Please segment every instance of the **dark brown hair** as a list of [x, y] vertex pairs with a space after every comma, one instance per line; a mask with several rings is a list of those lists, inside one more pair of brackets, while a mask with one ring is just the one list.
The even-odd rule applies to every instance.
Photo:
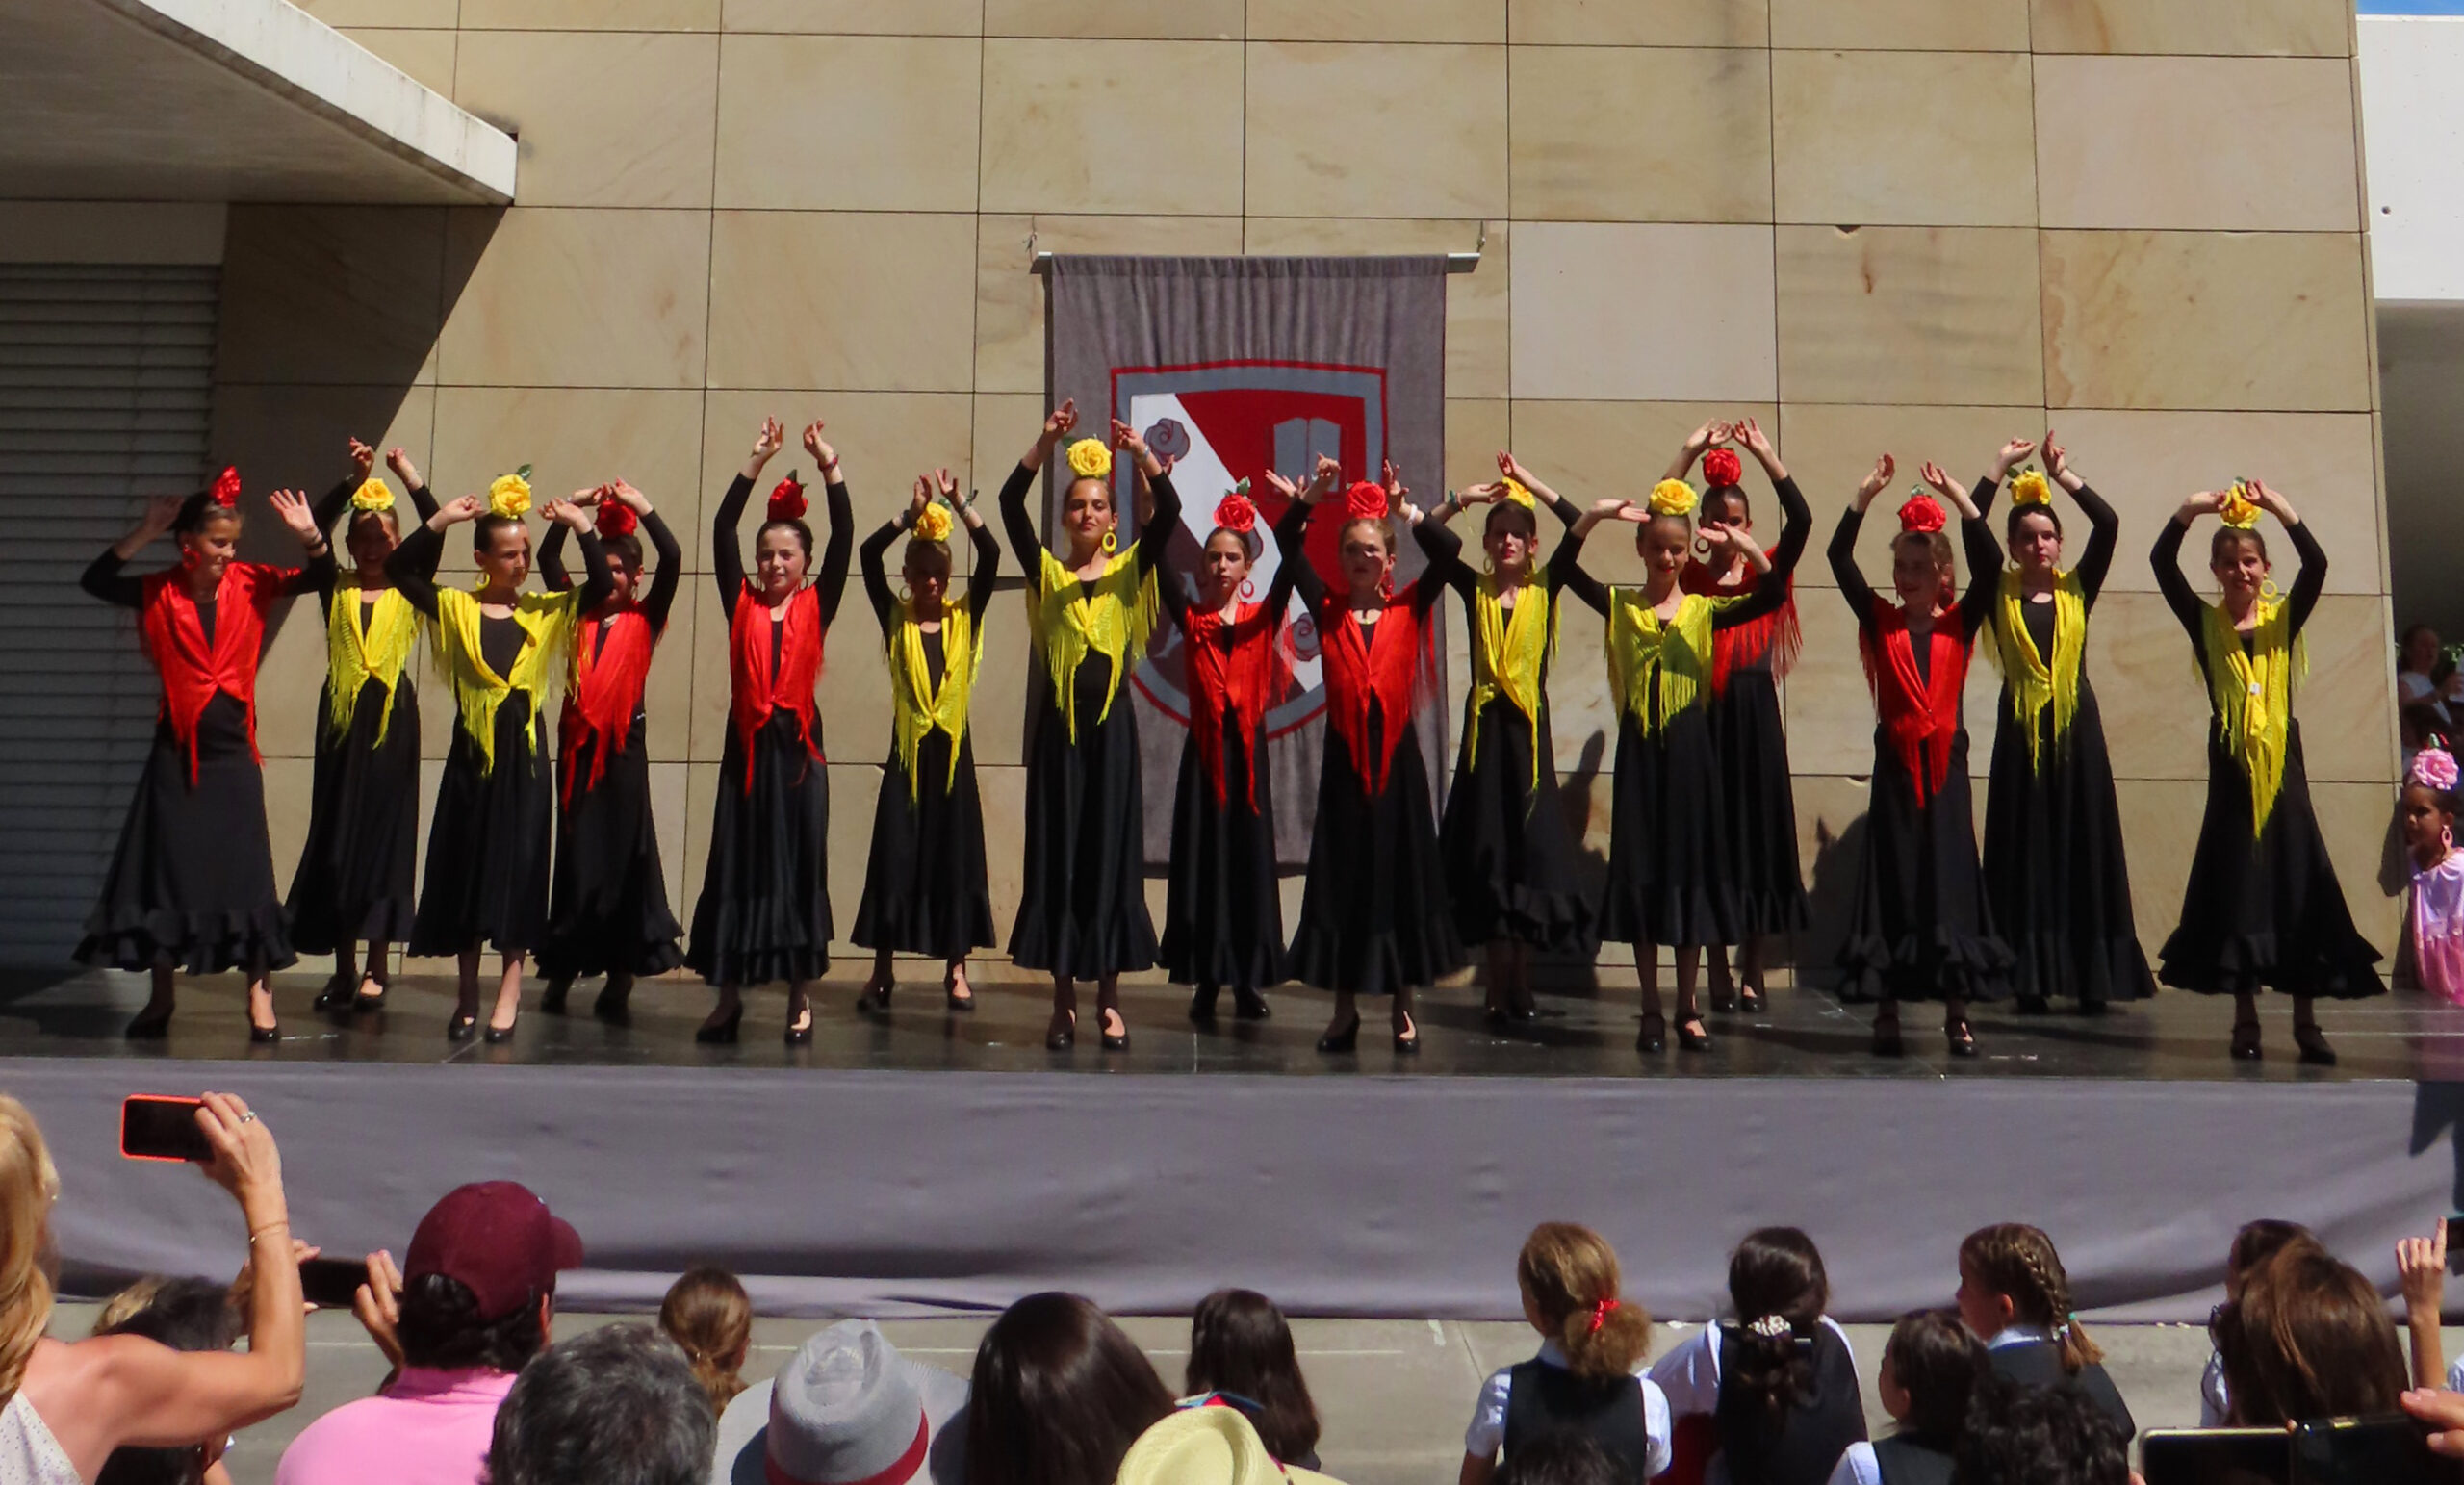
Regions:
[[2058, 537], [2064, 535], [2064, 527], [2059, 511], [2050, 502], [2023, 504], [2014, 503], [2006, 513], [2006, 543], [2016, 541], [2021, 536], [2024, 520], [2032, 516], [2041, 516], [2048, 520]]
[[2263, 561], [2269, 560], [2269, 552], [2264, 534], [2257, 529], [2220, 525], [2212, 533], [2210, 563], [2211, 568], [2227, 560], [2227, 547], [2238, 541], [2247, 541], [2254, 546]]
[[749, 1295], [738, 1279], [725, 1268], [704, 1266], [686, 1270], [666, 1293], [658, 1316], [658, 1326], [684, 1353], [696, 1377], [707, 1393], [715, 1415], [747, 1387], [739, 1373], [749, 1347], [753, 1310]]
[[1078, 1295], [1043, 1292], [1012, 1304], [986, 1333], [975, 1358], [967, 1414], [966, 1485], [1110, 1485], [1137, 1436], [1171, 1411], [1172, 1397], [1143, 1353], [1095, 1304]]
[[1955, 1309], [1929, 1309], [1908, 1312], [1895, 1324], [1884, 1350], [1884, 1362], [1909, 1398], [1910, 1411], [1902, 1425], [1907, 1432], [1947, 1444], [1962, 1433], [1974, 1383], [1990, 1366], [1984, 1344], [1962, 1323]]
[[1565, 1352], [1569, 1369], [1578, 1376], [1597, 1378], [1624, 1377], [1648, 1354], [1651, 1319], [1643, 1306], [1621, 1297], [1622, 1274], [1614, 1250], [1599, 1234], [1579, 1224], [1546, 1221], [1533, 1229], [1518, 1257], [1517, 1278], [1541, 1322]]
[[815, 539], [810, 528], [802, 519], [766, 521], [757, 530], [755, 547], [757, 554], [761, 539], [774, 529], [786, 529], [796, 536], [806, 560], [809, 563]]
[[[1721, 1334], [1723, 1371], [1765, 1418], [1775, 1418], [1812, 1395], [1814, 1382], [1810, 1347], [1828, 1302], [1827, 1273], [1817, 1247], [1806, 1233], [1790, 1227], [1772, 1227], [1752, 1231], [1730, 1256], [1728, 1286], [1737, 1323]], [[1774, 1336], [1758, 1333], [1754, 1322], [1775, 1318], [1786, 1322], [1787, 1329]]]
[[1183, 1384], [1188, 1395], [1220, 1391], [1257, 1404], [1257, 1410], [1247, 1414], [1270, 1454], [1278, 1461], [1293, 1462], [1310, 1458], [1321, 1434], [1320, 1421], [1297, 1360], [1293, 1337], [1282, 1312], [1265, 1295], [1245, 1289], [1223, 1289], [1207, 1295], [1193, 1315], [1191, 1351]]
[[2316, 1245], [2316, 1237], [2304, 1225], [2282, 1219], [2257, 1219], [2244, 1224], [2236, 1233], [2228, 1252], [2228, 1274], [2244, 1277], [2276, 1253], [2297, 1242]]
[[2407, 1382], [2404, 1356], [2382, 1298], [2362, 1273], [2314, 1244], [2293, 1243], [2246, 1273], [2239, 1299], [2220, 1308], [2211, 1328], [2222, 1365], [2232, 1422], [2244, 1426], [2269, 1426], [2300, 1420], [2397, 1412]]
[[2051, 1330], [2065, 1370], [2074, 1374], [2085, 1366], [2100, 1362], [2103, 1354], [2072, 1315], [2073, 1303], [2065, 1270], [2051, 1239], [2041, 1230], [2025, 1224], [2006, 1223], [1982, 1228], [1968, 1235], [1960, 1248], [1960, 1262], [1988, 1292], [2010, 1298], [2017, 1321]]
[[489, 553], [493, 551], [496, 533], [506, 529], [521, 530], [525, 528], [522, 518], [491, 512], [480, 515], [474, 524], [474, 553]]

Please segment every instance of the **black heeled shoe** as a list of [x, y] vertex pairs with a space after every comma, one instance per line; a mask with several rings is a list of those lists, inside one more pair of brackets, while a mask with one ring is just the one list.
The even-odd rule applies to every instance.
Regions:
[[1739, 1010], [1740, 998], [1732, 985], [1723, 985], [1711, 987], [1708, 996], [1709, 1010], [1721, 1013], [1732, 1013]]
[[490, 1045], [502, 1045], [510, 1043], [513, 1039], [518, 1022], [518, 1016], [515, 1024], [500, 1028], [492, 1024], [488, 1025], [482, 1034], [483, 1043]]
[[475, 1014], [463, 1014], [457, 1013], [449, 1019], [446, 1034], [449, 1042], [462, 1042], [472, 1040], [477, 1032], [478, 1018]]
[[[384, 1008], [391, 982], [383, 977], [371, 974], [363, 976], [359, 987], [350, 1002], [350, 1010], [357, 1013], [379, 1011]], [[376, 987], [372, 993], [367, 987], [372, 985]]]
[[2236, 1021], [2232, 1028], [2229, 1048], [2229, 1056], [2236, 1061], [2258, 1061], [2262, 1058], [2261, 1028], [2257, 1021]]
[[1108, 1011], [1111, 1018], [1120, 1020], [1121, 1032], [1116, 1035], [1108, 1030], [1101, 1029], [1108, 1023], [1104, 1020], [1105, 1011], [1099, 1010], [1099, 1043], [1102, 1050], [1110, 1052], [1127, 1051], [1130, 1043], [1126, 1022], [1117, 1008], [1113, 1008]]
[[1740, 986], [1738, 993], [1739, 1009], [1746, 1014], [1762, 1014], [1767, 1009], [1767, 999], [1763, 991], [1750, 986]]
[[1643, 1012], [1635, 1045], [1638, 1052], [1649, 1054], [1663, 1053], [1666, 1048], [1666, 1020], [1661, 1012], [1655, 1011]]
[[1887, 1016], [1878, 1016], [1873, 1025], [1871, 1049], [1874, 1056], [1898, 1059], [1906, 1054], [1898, 1018], [1895, 1011]]
[[312, 1009], [320, 1013], [349, 1009], [353, 1003], [353, 985], [342, 973], [338, 972], [327, 980], [312, 1003]]
[[1964, 1059], [1974, 1059], [1980, 1055], [1969, 1022], [1964, 1017], [1945, 1026], [1946, 1048], [1952, 1057]]
[[725, 1020], [713, 1023], [708, 1021], [697, 1028], [694, 1034], [695, 1043], [704, 1045], [736, 1044], [744, 1011], [740, 1002]]
[[271, 1044], [280, 1040], [280, 1031], [278, 1022], [271, 1026], [259, 1026], [252, 1022], [249, 1026], [249, 1043], [254, 1044]]
[[945, 1009], [951, 1011], [964, 1013], [972, 1012], [977, 1009], [971, 984], [963, 997], [957, 990], [958, 981], [955, 975], [945, 973], [944, 982]]
[[2294, 1029], [2294, 1038], [2299, 1051], [2299, 1062], [2305, 1065], [2335, 1066], [2339, 1059], [2316, 1023], [2297, 1023]]
[[1192, 1024], [1203, 1027], [1216, 1024], [1219, 987], [1211, 985], [1198, 985], [1194, 989], [1188, 1011], [1188, 1018]]
[[888, 1015], [895, 986], [891, 984], [877, 986], [868, 985], [860, 994], [856, 1007], [859, 1012], [868, 1016], [885, 1018]]
[[158, 1014], [141, 1012], [124, 1027], [123, 1039], [134, 1041], [166, 1039], [171, 1013], [167, 1010]]
[[813, 1008], [808, 1001], [800, 1017], [789, 1022], [783, 1035], [783, 1044], [790, 1047], [808, 1046], [812, 1040], [816, 1018]]
[[1233, 990], [1236, 1019], [1245, 1021], [1263, 1021], [1270, 1018], [1272, 1013], [1270, 1005], [1258, 990], [1236, 986]]
[[1356, 1012], [1345, 1028], [1339, 1032], [1331, 1027], [1317, 1040], [1317, 1049], [1321, 1054], [1343, 1055], [1356, 1053], [1358, 1037], [1362, 1020]]
[[613, 986], [603, 986], [594, 1000], [591, 1012], [595, 1019], [608, 1025], [630, 1026], [629, 998], [631, 986], [628, 985], [620, 988]]
[[1679, 1024], [1677, 1034], [1680, 1048], [1684, 1051], [1694, 1052], [1708, 1051], [1712, 1045], [1712, 1039], [1699, 1015]]
[[1060, 1052], [1070, 1050], [1074, 1045], [1077, 1017], [1075, 1008], [1056, 1011], [1048, 1027], [1045, 1044], [1048, 1051]]
[[1395, 1032], [1392, 1038], [1393, 1048], [1398, 1055], [1417, 1056], [1422, 1049], [1416, 1020], [1407, 1013], [1405, 1019], [1408, 1030]]

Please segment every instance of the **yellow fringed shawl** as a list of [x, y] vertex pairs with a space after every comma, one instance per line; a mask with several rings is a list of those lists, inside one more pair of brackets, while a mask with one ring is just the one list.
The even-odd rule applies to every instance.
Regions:
[[2206, 605], [2204, 634], [2211, 699], [2220, 738], [2244, 770], [2250, 786], [2254, 837], [2263, 832], [2280, 793], [2287, 752], [2294, 688], [2304, 666], [2292, 631], [2288, 602], [2260, 603], [2253, 653], [2245, 652], [2240, 632], [2220, 604]]
[[954, 786], [961, 742], [967, 727], [971, 691], [982, 658], [972, 634], [969, 611], [964, 604], [945, 604], [940, 615], [944, 673], [937, 690], [933, 682], [922, 631], [912, 612], [911, 600], [899, 602], [895, 636], [888, 645], [894, 715], [894, 744], [910, 783], [911, 804], [918, 799], [917, 760], [922, 739], [937, 728], [950, 738], [951, 754], [947, 787]]
[[[481, 637], [482, 606], [474, 593], [443, 588], [438, 592], [437, 658], [441, 667], [452, 681], [462, 727], [480, 753], [483, 775], [494, 770], [494, 721], [500, 704], [516, 690], [528, 696], [534, 719], [547, 715], [548, 689], [566, 672], [574, 633], [577, 592], [520, 594], [513, 616], [528, 636], [509, 678], [498, 676], [486, 663]], [[530, 729], [530, 748], [538, 749], [539, 728]]]
[[1043, 653], [1056, 705], [1063, 711], [1073, 745], [1077, 739], [1078, 721], [1072, 683], [1077, 668], [1089, 653], [1101, 653], [1113, 663], [1104, 706], [1096, 721], [1106, 720], [1133, 657], [1142, 656], [1159, 604], [1152, 575], [1141, 575], [1134, 548], [1112, 556], [1101, 576], [1085, 584], [1048, 550], [1042, 551], [1038, 586], [1031, 595], [1030, 617], [1036, 643]]
[[1502, 588], [1494, 573], [1479, 576], [1471, 601], [1474, 613], [1473, 681], [1466, 755], [1476, 763], [1478, 754], [1479, 719], [1488, 703], [1502, 697], [1527, 719], [1533, 729], [1532, 783], [1536, 788], [1539, 764], [1538, 713], [1545, 703], [1543, 673], [1556, 639], [1556, 617], [1544, 564], [1535, 565], [1510, 611], [1501, 602]]
[[383, 590], [370, 608], [365, 635], [358, 622], [362, 589], [356, 576], [340, 577], [327, 607], [329, 693], [326, 718], [330, 734], [337, 743], [349, 735], [361, 691], [371, 678], [380, 683], [386, 698], [374, 742], [380, 746], [386, 737], [397, 688], [405, 672], [419, 636], [422, 615], [398, 590]]
[[2043, 772], [2042, 740], [2037, 720], [2049, 705], [2052, 711], [2052, 738], [2058, 750], [2066, 742], [2077, 711], [2081, 683], [2087, 611], [2083, 585], [2072, 572], [2057, 572], [2054, 595], [2054, 647], [2050, 660], [2040, 654], [2025, 621], [2020, 575], [2015, 570], [2004, 571], [1992, 620], [1990, 656], [2003, 672], [2011, 698], [2014, 720], [2026, 728], [2032, 774]]
[[1698, 702], [1712, 671], [1714, 649], [1714, 615], [1722, 608], [1743, 601], [1742, 597], [1684, 596], [1676, 614], [1663, 622], [1639, 587], [1611, 586], [1605, 637], [1612, 692], [1622, 712], [1632, 715], [1646, 737], [1663, 730], [1671, 718]]

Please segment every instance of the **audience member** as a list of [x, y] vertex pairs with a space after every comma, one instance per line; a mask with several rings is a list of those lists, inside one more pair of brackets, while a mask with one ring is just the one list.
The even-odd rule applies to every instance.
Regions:
[[1183, 1403], [1140, 1435], [1122, 1460], [1116, 1485], [1286, 1485], [1332, 1484], [1328, 1477], [1311, 1469], [1279, 1462], [1245, 1412], [1227, 1403]]
[[[69, 1344], [45, 1338], [53, 1305], [47, 1219], [60, 1189], [57, 1174], [35, 1118], [18, 1101], [0, 1094], [0, 1479], [36, 1485], [78, 1485], [94, 1479], [115, 1451], [124, 1447], [188, 1448], [285, 1410], [297, 1402], [305, 1373], [303, 1309], [295, 1265], [275, 1263], [253, 1288], [248, 1312], [249, 1351], [181, 1352], [141, 1335], [108, 1335]], [[278, 1150], [263, 1120], [235, 1096], [209, 1092], [195, 1117], [213, 1154], [200, 1168], [237, 1199], [254, 1250], [288, 1254], [291, 1242]]]
[[2059, 1385], [2082, 1390], [2118, 1426], [2126, 1440], [2137, 1432], [2129, 1410], [2102, 1366], [2102, 1353], [2074, 1316], [2066, 1274], [2049, 1236], [2031, 1225], [2006, 1223], [1978, 1229], [1960, 1245], [1957, 1306], [1964, 1322], [1985, 1342], [1994, 1372], [2019, 1382], [2039, 1386]]
[[966, 1428], [966, 1485], [1110, 1485], [1129, 1447], [1145, 1429], [1171, 1411], [1172, 1397], [1143, 1353], [1096, 1305], [1079, 1296], [1057, 1292], [1028, 1295], [1005, 1311], [982, 1339], [974, 1361]]
[[1940, 1485], [1949, 1480], [1976, 1378], [1990, 1369], [1984, 1346], [1950, 1309], [1913, 1311], [1899, 1318], [1886, 1343], [1879, 1368], [1878, 1397], [1897, 1427], [1881, 1440], [1849, 1444], [1828, 1485]]
[[1859, 1381], [1845, 1334], [1825, 1314], [1829, 1297], [1827, 1273], [1816, 1246], [1802, 1230], [1775, 1227], [1751, 1232], [1731, 1255], [1728, 1281], [1733, 1319], [1705, 1328], [1660, 1359], [1651, 1370], [1676, 1419], [1709, 1418], [1716, 1450], [1703, 1472], [1707, 1485], [1823, 1485], [1850, 1444], [1866, 1438]]
[[1185, 1373], [1185, 1390], [1189, 1395], [1220, 1394], [1245, 1413], [1275, 1460], [1312, 1470], [1320, 1468], [1315, 1448], [1321, 1434], [1321, 1422], [1297, 1360], [1293, 1336], [1283, 1314], [1266, 1295], [1245, 1289], [1223, 1289], [1205, 1296], [1192, 1318], [1192, 1349]]
[[2430, 705], [2443, 725], [2448, 720], [2446, 676], [2441, 674], [2443, 655], [2440, 634], [2427, 624], [2414, 624], [2405, 629], [2400, 643], [2398, 681], [2398, 698], [2400, 705], [2421, 703]]
[[122, 1321], [146, 1310], [152, 1303], [156, 1294], [172, 1280], [158, 1274], [144, 1274], [135, 1279], [107, 1297], [96, 1314], [90, 1336], [97, 1336], [116, 1331]]
[[1557, 1433], [1532, 1440], [1502, 1465], [1492, 1478], [1492, 1485], [1622, 1485], [1626, 1478], [1617, 1462], [1590, 1437], [1575, 1433]]
[[845, 1320], [809, 1337], [775, 1379], [751, 1386], [729, 1404], [719, 1421], [712, 1485], [963, 1485], [969, 1383], [954, 1374], [903, 1358], [871, 1320]]
[[[116, 1293], [104, 1307], [106, 1314], [117, 1311], [108, 1324], [98, 1325], [96, 1334], [140, 1335], [184, 1353], [229, 1351], [240, 1331], [231, 1288], [203, 1279], [148, 1277]], [[229, 1485], [220, 1461], [229, 1435], [218, 1434], [196, 1444], [179, 1447], [120, 1447], [108, 1458], [94, 1485]], [[125, 1297], [134, 1290], [143, 1293], [143, 1301], [133, 1306]]]
[[2210, 1327], [2222, 1361], [2229, 1401], [2229, 1421], [2240, 1426], [2270, 1426], [2306, 1420], [2394, 1412], [2406, 1389], [2405, 1362], [2380, 1294], [2360, 1272], [2317, 1246], [2289, 1245], [2248, 1272], [2239, 1297], [2220, 1308]]
[[1638, 1304], [1623, 1298], [1621, 1269], [1614, 1251], [1602, 1236], [1578, 1224], [1547, 1221], [1534, 1228], [1518, 1257], [1517, 1274], [1526, 1320], [1544, 1338], [1533, 1359], [1494, 1372], [1483, 1385], [1466, 1433], [1460, 1485], [1489, 1485], [1500, 1451], [1510, 1461], [1521, 1447], [1547, 1434], [1577, 1432], [1597, 1442], [1618, 1466], [1621, 1478], [1637, 1483], [1667, 1469], [1671, 1457], [1669, 1404], [1660, 1388], [1643, 1374], [1650, 1340], [1650, 1315]]
[[2032, 1384], [1988, 1370], [1975, 1382], [1966, 1422], [1950, 1477], [1952, 1485], [2126, 1485], [2132, 1478], [2127, 1456], [2132, 1436], [2084, 1388]]
[[523, 1369], [496, 1415], [486, 1463], [485, 1485], [703, 1485], [709, 1473], [716, 1429], [706, 1388], [680, 1349], [655, 1328], [639, 1323], [599, 1327], [549, 1347]]
[[309, 1424], [284, 1452], [274, 1485], [470, 1485], [489, 1453], [495, 1416], [524, 1366], [549, 1345], [556, 1274], [580, 1266], [583, 1252], [578, 1235], [526, 1188], [509, 1181], [457, 1187], [438, 1202], [418, 1224], [398, 1277], [388, 1253], [369, 1256], [370, 1283], [359, 1290], [357, 1312], [372, 1338], [398, 1370], [378, 1395], [343, 1405]]
[[682, 1349], [709, 1395], [715, 1418], [747, 1387], [740, 1375], [750, 1345], [753, 1309], [749, 1294], [734, 1274], [716, 1267], [698, 1267], [687, 1270], [668, 1290], [659, 1311], [658, 1327]]
[[[2316, 1239], [2305, 1226], [2282, 1219], [2257, 1219], [2244, 1224], [2237, 1232], [2229, 1249], [2224, 1280], [2225, 1302], [2238, 1300], [2248, 1272], [2279, 1251], [2296, 1243], [2317, 1246]], [[2201, 1378], [2201, 1411], [2199, 1427], [2224, 1427], [2229, 1414], [2229, 1399], [2220, 1354], [2212, 1350]]]

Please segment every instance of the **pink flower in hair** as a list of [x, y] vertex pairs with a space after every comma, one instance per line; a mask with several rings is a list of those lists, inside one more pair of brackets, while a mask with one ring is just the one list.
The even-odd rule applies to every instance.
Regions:
[[2431, 747], [2421, 750], [2415, 756], [2408, 771], [2407, 784], [2424, 785], [2438, 793], [2451, 793], [2456, 788], [2459, 778], [2459, 766], [2455, 756], [2441, 749]]

